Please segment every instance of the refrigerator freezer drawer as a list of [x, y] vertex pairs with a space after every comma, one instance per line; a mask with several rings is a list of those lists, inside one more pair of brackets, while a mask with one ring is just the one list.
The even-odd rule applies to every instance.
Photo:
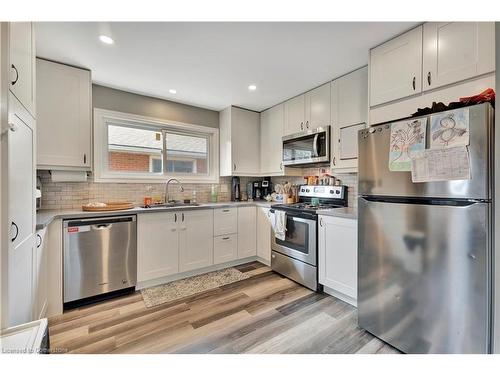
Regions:
[[490, 203], [473, 203], [467, 206], [451, 206], [380, 202], [359, 198], [358, 303], [359, 325], [406, 353], [488, 353], [490, 340], [490, 278], [491, 250], [489, 234], [489, 219]]

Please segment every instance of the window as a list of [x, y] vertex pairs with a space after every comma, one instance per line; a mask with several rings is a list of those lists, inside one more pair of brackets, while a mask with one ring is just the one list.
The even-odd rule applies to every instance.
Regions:
[[167, 123], [154, 119], [103, 110], [96, 109], [94, 122], [95, 126], [94, 136], [95, 170], [95, 180], [103, 182], [119, 180], [125, 182], [132, 181], [143, 182], [155, 180], [162, 180], [174, 176], [186, 182], [216, 182], [218, 178], [218, 129], [195, 125], [176, 123]]

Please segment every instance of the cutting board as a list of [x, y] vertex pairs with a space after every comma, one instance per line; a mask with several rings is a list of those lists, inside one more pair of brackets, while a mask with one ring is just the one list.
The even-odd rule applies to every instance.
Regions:
[[99, 207], [95, 207], [86, 205], [82, 205], [83, 212], [84, 211], [95, 212], [110, 211], [114, 211], [125, 210], [130, 209], [134, 207], [134, 204], [131, 202], [105, 202], [106, 206]]

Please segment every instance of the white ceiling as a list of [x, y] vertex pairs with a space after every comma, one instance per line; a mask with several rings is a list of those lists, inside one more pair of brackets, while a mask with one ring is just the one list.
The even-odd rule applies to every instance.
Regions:
[[[409, 22], [395, 22], [263, 23], [137, 23], [133, 22], [105, 23], [80, 22], [66, 23], [49, 22], [36, 24], [37, 56], [91, 69], [93, 83], [217, 110], [233, 105], [260, 111], [364, 65], [368, 63], [368, 50], [415, 25]], [[100, 34], [110, 35], [116, 44], [106, 45], [97, 40]], [[248, 91], [248, 84], [257, 84], [257, 90], [253, 92]], [[171, 88], [178, 90], [176, 95], [168, 93]]]

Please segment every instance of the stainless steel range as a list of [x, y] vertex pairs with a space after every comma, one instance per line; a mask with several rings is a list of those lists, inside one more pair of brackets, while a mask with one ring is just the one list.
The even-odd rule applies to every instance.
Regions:
[[271, 206], [271, 213], [284, 210], [286, 217], [286, 232], [284, 241], [273, 236], [271, 242], [272, 253], [271, 258], [271, 266], [273, 270], [313, 290], [318, 290], [318, 255], [317, 227], [318, 221], [317, 210], [347, 206], [347, 190], [346, 186], [304, 185], [299, 188], [299, 203], [291, 204], [279, 204]]

